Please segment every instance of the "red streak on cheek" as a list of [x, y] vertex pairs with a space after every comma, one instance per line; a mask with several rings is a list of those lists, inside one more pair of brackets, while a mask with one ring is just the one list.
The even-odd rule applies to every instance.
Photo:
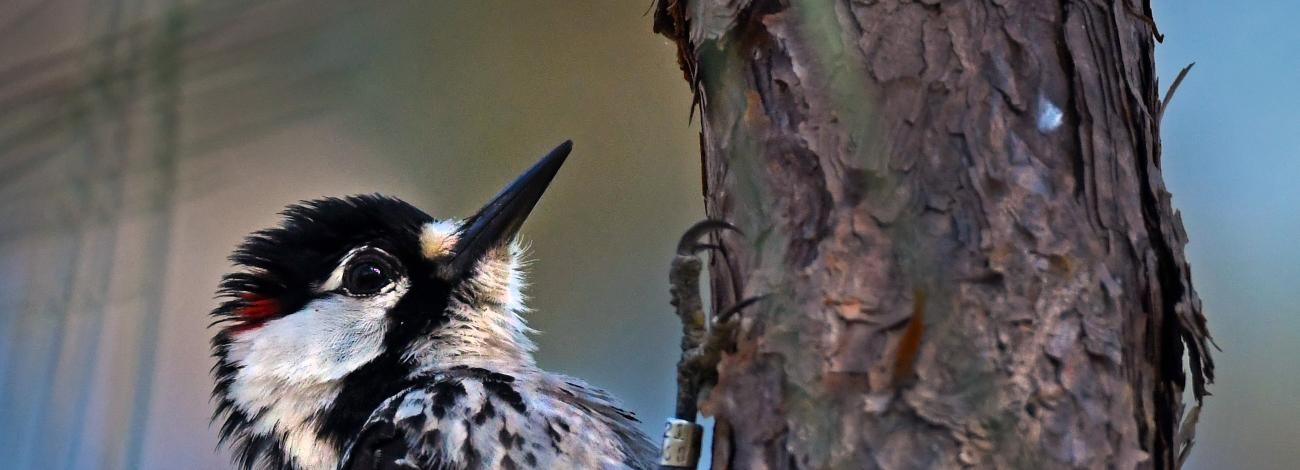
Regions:
[[272, 317], [279, 313], [280, 307], [276, 299], [262, 297], [249, 293], [239, 295], [245, 304], [237, 309], [235, 314], [244, 321], [230, 328], [233, 332], [238, 333], [251, 330], [259, 327]]
[[279, 311], [279, 307], [278, 302], [274, 299], [261, 297], [251, 294], [244, 294], [240, 297], [246, 302], [237, 311], [237, 315], [247, 320], [261, 320], [276, 315]]

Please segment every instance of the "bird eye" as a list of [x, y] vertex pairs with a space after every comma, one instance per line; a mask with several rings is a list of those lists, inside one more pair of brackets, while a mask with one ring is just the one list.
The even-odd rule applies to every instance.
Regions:
[[392, 282], [392, 270], [384, 264], [376, 260], [362, 260], [349, 267], [344, 276], [342, 288], [343, 287], [349, 295], [359, 296], [373, 295]]

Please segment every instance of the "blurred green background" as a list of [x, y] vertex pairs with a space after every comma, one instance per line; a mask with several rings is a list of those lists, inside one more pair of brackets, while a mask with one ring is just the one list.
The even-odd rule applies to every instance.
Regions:
[[[530, 294], [542, 366], [581, 376], [623, 398], [654, 434], [671, 409], [678, 328], [667, 303], [666, 270], [677, 235], [702, 215], [697, 130], [687, 122], [689, 95], [667, 41], [650, 33], [650, 1], [604, 0], [552, 2], [407, 2], [10, 0], [0, 3], [0, 461], [3, 468], [228, 468], [210, 426], [207, 312], [227, 254], [244, 234], [276, 222], [276, 212], [288, 203], [328, 195], [380, 192], [401, 197], [439, 216], [465, 216], [544, 151], [568, 137], [576, 142], [575, 152], [524, 230], [533, 247]], [[1203, 417], [1193, 468], [1289, 468], [1300, 459], [1300, 352], [1296, 303], [1287, 295], [1300, 278], [1299, 219], [1300, 137], [1300, 36], [1289, 23], [1300, 11], [1294, 2], [1260, 2], [1248, 8], [1197, 0], [1157, 5], [1157, 20], [1168, 39], [1158, 52], [1165, 83], [1188, 61], [1199, 61], [1165, 118], [1165, 174], [1187, 225], [1195, 279], [1220, 346], [1220, 379]]]

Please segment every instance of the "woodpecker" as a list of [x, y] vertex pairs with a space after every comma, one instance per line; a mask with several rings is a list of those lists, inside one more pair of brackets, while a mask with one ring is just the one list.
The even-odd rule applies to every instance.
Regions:
[[654, 444], [638, 429], [636, 418], [608, 394], [577, 379], [539, 369], [532, 356], [535, 347], [525, 320], [522, 249], [515, 235], [572, 149], [567, 140], [510, 183], [476, 214], [464, 219], [436, 219], [400, 199], [376, 195], [318, 199], [287, 207], [280, 226], [252, 233], [229, 257], [238, 270], [221, 278], [218, 294], [223, 302], [213, 312], [214, 398], [221, 442], [231, 447], [236, 467], [305, 470], [327, 469], [652, 468], [657, 456]]

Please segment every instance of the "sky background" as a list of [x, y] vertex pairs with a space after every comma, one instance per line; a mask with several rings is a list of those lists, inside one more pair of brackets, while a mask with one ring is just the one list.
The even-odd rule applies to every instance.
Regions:
[[1217, 380], [1197, 431], [1197, 444], [1189, 465], [1198, 469], [1246, 468], [1271, 469], [1293, 468], [1300, 459], [1300, 338], [1300, 302], [1295, 301], [1300, 272], [1300, 112], [1300, 33], [1293, 24], [1300, 15], [1300, 1], [1269, 0], [1241, 3], [1200, 0], [1155, 1], [1155, 18], [1166, 39], [1157, 48], [1157, 62], [1162, 84], [1167, 86], [1186, 63], [1197, 63], [1181, 85], [1163, 119], [1163, 172], [1175, 206], [1181, 211], [1190, 241], [1186, 251], [1213, 335], [1223, 351], [1216, 355]]
[[[378, 191], [403, 198], [438, 216], [467, 215], [542, 153], [566, 138], [575, 140], [575, 152], [523, 230], [532, 244], [531, 301], [541, 366], [586, 378], [623, 398], [655, 434], [671, 409], [679, 328], [668, 304], [666, 272], [678, 234], [701, 216], [697, 129], [686, 121], [690, 97], [668, 42], [650, 32], [649, 1], [597, 0], [521, 4], [503, 1], [349, 7], [340, 2], [205, 2], [170, 18], [160, 1], [16, 0], [0, 4], [0, 253], [0, 460], [8, 468], [228, 468], [209, 425], [208, 311], [229, 250], [248, 232], [275, 223], [277, 210], [296, 200]], [[1300, 1], [1254, 1], [1248, 8], [1227, 1], [1157, 1], [1155, 18], [1166, 38], [1156, 51], [1162, 87], [1188, 62], [1198, 63], [1177, 93], [1163, 123], [1165, 179], [1186, 224], [1193, 275], [1218, 345], [1218, 379], [1203, 415], [1190, 468], [1293, 468], [1300, 451], [1300, 309], [1292, 294], [1300, 280], [1300, 108]]]

